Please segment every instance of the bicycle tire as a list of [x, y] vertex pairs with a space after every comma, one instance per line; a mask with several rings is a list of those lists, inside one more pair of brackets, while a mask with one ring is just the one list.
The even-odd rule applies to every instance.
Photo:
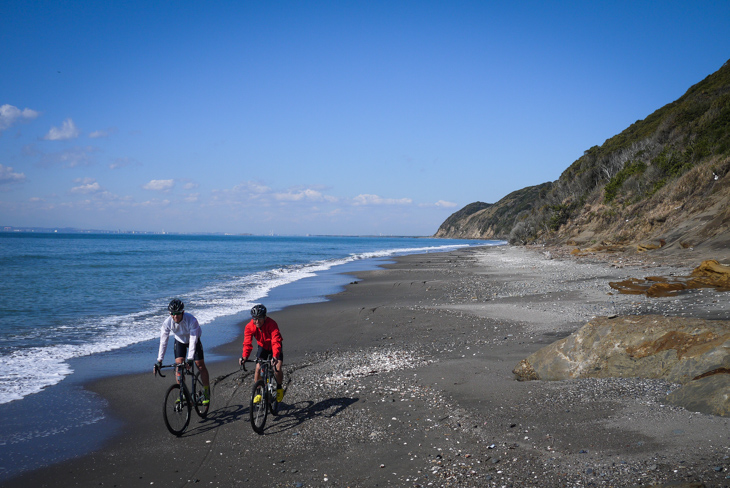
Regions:
[[200, 418], [206, 418], [209, 408], [209, 404], [203, 404], [202, 402], [204, 398], [204, 387], [199, 377], [199, 373], [195, 373], [193, 380], [193, 395], [195, 410], [197, 414]]
[[173, 384], [168, 389], [165, 397], [165, 401], [163, 405], [163, 416], [167, 429], [174, 435], [179, 436], [183, 434], [189, 424], [191, 413], [191, 405], [186, 395], [182, 393], [182, 401], [180, 401], [181, 397], [181, 387], [177, 384]]
[[[268, 404], [270, 413], [275, 417], [278, 413], [279, 403], [276, 399], [276, 388], [273, 388], [273, 392], [267, 388], [267, 392], [269, 393], [269, 399]], [[274, 385], [275, 379], [272, 374], [269, 380], [269, 384]]]
[[[249, 414], [250, 412], [250, 419], [253, 430], [259, 435], [263, 434], [268, 409], [267, 404], [268, 402], [265, 381], [259, 380], [254, 385], [251, 396]], [[258, 395], [260, 395], [260, 399], [258, 403], [254, 403], [254, 398]]]
[[267, 363], [265, 367], [262, 371], [262, 375], [266, 378], [266, 389], [268, 394], [268, 399], [267, 403], [269, 408], [269, 412], [274, 416], [278, 415], [279, 403], [276, 399], [276, 388], [272, 385], [276, 385], [276, 378], [271, 366]]

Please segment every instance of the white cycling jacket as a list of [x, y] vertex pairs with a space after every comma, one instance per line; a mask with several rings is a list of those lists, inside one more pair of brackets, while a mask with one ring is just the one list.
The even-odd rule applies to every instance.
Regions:
[[201, 335], [202, 331], [196, 318], [191, 314], [184, 312], [182, 322], [178, 323], [173, 320], [172, 316], [168, 316], [161, 328], [160, 339], [160, 343], [158, 355], [158, 362], [162, 361], [165, 354], [170, 333], [174, 336], [175, 340], [183, 344], [187, 343], [189, 344], [187, 357], [188, 361], [193, 359], [198, 341]]

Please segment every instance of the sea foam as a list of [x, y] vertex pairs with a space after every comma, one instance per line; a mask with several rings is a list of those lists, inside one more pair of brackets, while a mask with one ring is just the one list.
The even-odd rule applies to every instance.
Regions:
[[[0, 378], [0, 404], [20, 399], [58, 383], [74, 371], [67, 362], [71, 359], [123, 348], [133, 344], [158, 338], [161, 324], [166, 315], [166, 299], [161, 298], [149, 304], [149, 309], [129, 314], [84, 317], [43, 332], [49, 337], [58, 336], [52, 345], [16, 349], [6, 356], [6, 365]], [[235, 315], [250, 308], [268, 295], [272, 289], [309, 277], [337, 266], [358, 260], [416, 253], [447, 251], [469, 246], [469, 244], [449, 244], [449, 245], [396, 248], [354, 253], [342, 258], [323, 260], [303, 264], [287, 265], [215, 282], [185, 294], [187, 310], [192, 310], [202, 327], [220, 317]]]

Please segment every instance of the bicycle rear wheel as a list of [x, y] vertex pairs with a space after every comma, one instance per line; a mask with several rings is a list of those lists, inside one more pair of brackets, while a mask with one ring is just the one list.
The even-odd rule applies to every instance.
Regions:
[[166, 426], [173, 435], [180, 436], [185, 431], [189, 423], [191, 414], [191, 405], [179, 384], [173, 384], [168, 389], [165, 397], [165, 401], [163, 407], [163, 415]]
[[[259, 380], [255, 384], [252, 391], [250, 406], [250, 419], [253, 430], [259, 434], [263, 434], [265, 424], [267, 415], [267, 394], [265, 384], [263, 380]], [[258, 396], [258, 400], [256, 403], [255, 401]]]
[[193, 381], [193, 397], [195, 404], [195, 410], [199, 417], [204, 418], [206, 417], [209, 409], [209, 404], [203, 404], [204, 396], [204, 387], [199, 377], [199, 374], [195, 373]]

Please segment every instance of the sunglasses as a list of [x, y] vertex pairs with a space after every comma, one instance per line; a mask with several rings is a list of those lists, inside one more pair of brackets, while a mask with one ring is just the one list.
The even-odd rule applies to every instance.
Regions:
[[172, 316], [183, 315], [183, 312], [172, 313], [171, 311], [170, 315]]

